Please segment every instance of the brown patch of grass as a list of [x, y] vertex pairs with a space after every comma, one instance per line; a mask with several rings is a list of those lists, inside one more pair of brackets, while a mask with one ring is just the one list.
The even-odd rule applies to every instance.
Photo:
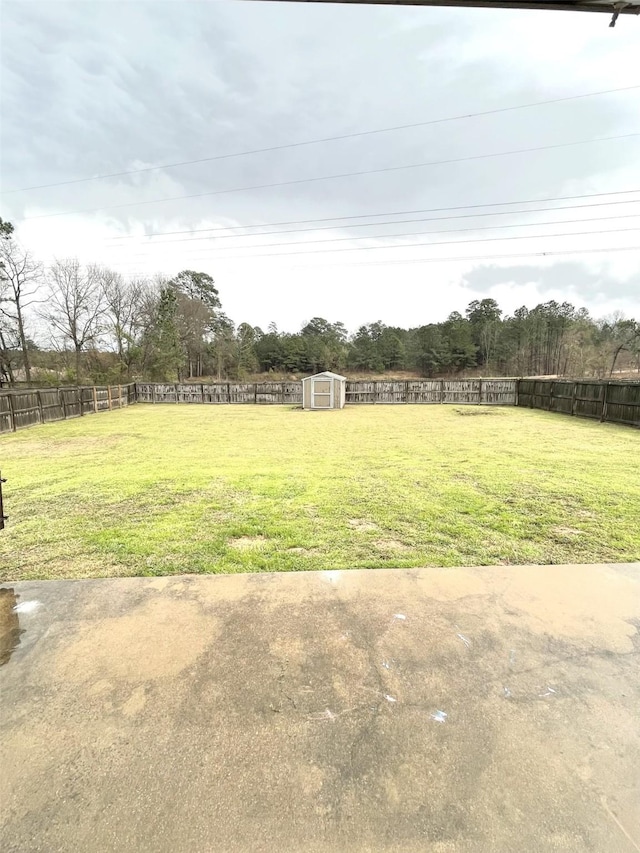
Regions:
[[411, 547], [400, 541], [395, 539], [376, 540], [374, 544], [380, 551], [392, 551], [396, 552], [412, 550]]
[[355, 530], [362, 532], [372, 531], [379, 530], [378, 526], [374, 523], [365, 519], [359, 518], [352, 518], [348, 520], [349, 526]]
[[578, 536], [582, 534], [581, 530], [575, 528], [564, 526], [557, 526], [553, 528], [553, 532], [561, 536]]
[[266, 537], [260, 536], [243, 536], [228, 541], [228, 544], [232, 547], [242, 550], [255, 549], [259, 549], [264, 547], [268, 541]]

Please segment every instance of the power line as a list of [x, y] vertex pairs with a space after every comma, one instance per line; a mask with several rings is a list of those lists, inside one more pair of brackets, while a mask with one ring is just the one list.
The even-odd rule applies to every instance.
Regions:
[[[355, 266], [402, 265], [420, 263], [460, 262], [539, 257], [611, 253], [615, 252], [640, 251], [640, 245], [634, 246], [612, 247], [600, 249], [593, 249], [532, 252], [522, 253], [514, 253], [495, 255], [436, 258], [425, 258], [354, 262], [335, 264], [326, 264], [322, 266]], [[301, 265], [296, 268], [307, 268], [312, 265]]]
[[[189, 260], [206, 261], [215, 262], [233, 260], [252, 260], [258, 258], [289, 257], [301, 255], [326, 254], [363, 251], [372, 251], [410, 249], [421, 246], [464, 245], [473, 243], [496, 242], [532, 239], [554, 239], [564, 237], [602, 235], [612, 233], [616, 234], [640, 230], [640, 226], [634, 228], [614, 229], [599, 231], [572, 232], [553, 234], [543, 234], [503, 237], [480, 238], [467, 240], [425, 241], [400, 245], [368, 246], [337, 248], [322, 250], [317, 249], [286, 252], [265, 253], [246, 255], [235, 255], [218, 258], [210, 255], [190, 256]], [[138, 264], [145, 263], [141, 260]]]
[[[256, 234], [222, 234], [218, 237], [188, 237], [178, 240], [154, 240], [146, 245], [153, 246], [163, 243], [188, 243], [203, 240], [222, 240], [237, 239], [241, 237], [264, 237], [274, 234], [304, 234], [310, 231], [345, 231], [349, 228], [370, 228], [375, 225], [403, 225], [409, 222], [441, 222], [452, 219], [475, 219], [486, 216], [512, 216], [523, 213], [545, 213], [558, 210], [582, 210], [582, 208], [603, 207], [620, 204], [640, 204], [640, 199], [633, 199], [629, 201], [603, 201], [592, 204], [572, 204], [553, 207], [539, 207], [534, 210], [500, 210], [487, 213], [467, 213], [455, 216], [429, 216], [416, 219], [391, 219], [384, 222], [362, 222], [352, 225], [327, 225], [311, 228], [294, 228], [277, 231], [261, 231]], [[135, 235], [128, 235], [121, 237], [106, 237], [107, 241], [136, 239], [138, 243], [145, 243], [150, 236], [167, 236], [162, 234], [141, 236]], [[195, 231], [223, 231], [228, 229], [222, 228], [202, 228]], [[231, 228], [261, 227], [237, 225]], [[458, 210], [461, 208], [438, 208], [442, 210]], [[379, 216], [385, 214], [373, 213], [369, 216]], [[113, 247], [117, 249], [125, 247], [121, 244]], [[598, 195], [610, 195], [610, 193], [601, 193]], [[478, 205], [482, 207], [488, 207], [491, 205]], [[418, 213], [423, 211], [406, 211]], [[513, 202], [503, 202], [508, 205]], [[177, 233], [191, 233], [178, 231]], [[327, 221], [321, 218], [320, 222]], [[388, 216], [395, 215], [391, 212]], [[618, 217], [607, 217], [613, 219]]]
[[[157, 236], [167, 236], [196, 233], [227, 231], [251, 228], [260, 228], [287, 225], [345, 221], [364, 218], [377, 218], [385, 216], [402, 216], [420, 213], [508, 206], [520, 204], [535, 204], [565, 200], [573, 200], [640, 193], [640, 188], [631, 190], [603, 192], [573, 196], [566, 196], [491, 203], [399, 211], [393, 211], [316, 219], [295, 220], [232, 226], [220, 226], [209, 228], [187, 229], [152, 233], [143, 235], [124, 235], [106, 238], [107, 241], [130, 240], [144, 240]], [[603, 202], [580, 205], [558, 206], [547, 208], [538, 208], [533, 210], [492, 212], [443, 217], [435, 217], [434, 220], [445, 219], [473, 218], [487, 216], [495, 216], [577, 209], [613, 205], [638, 203], [640, 199]], [[341, 229], [365, 227], [378, 224], [393, 224], [393, 223], [371, 223], [317, 227], [306, 229], [294, 229], [286, 231], [261, 232], [265, 234], [300, 233], [305, 231], [331, 230], [337, 227]], [[398, 223], [414, 221], [430, 221], [427, 219], [399, 220]], [[254, 236], [252, 235], [228, 235], [232, 236]]]
[[[412, 248], [416, 246], [431, 246], [461, 244], [502, 241], [555, 238], [571, 236], [580, 236], [627, 232], [640, 230], [640, 226], [632, 228], [614, 229], [599, 231], [571, 232], [554, 234], [550, 235], [546, 234], [527, 235], [507, 237], [500, 237], [480, 238], [467, 240], [439, 241], [430, 241], [392, 246], [367, 246], [338, 248], [325, 250], [323, 254], [342, 252], [386, 250]], [[314, 254], [321, 250], [254, 254], [250, 258], [277, 256], [288, 256], [302, 254]], [[237, 258], [243, 256], [226, 256], [230, 258]]]
[[192, 194], [112, 205], [91, 209], [74, 210], [28, 217], [16, 221], [29, 221], [75, 214], [94, 213], [160, 203], [199, 198], [252, 190], [267, 189], [340, 179], [351, 177], [394, 172], [418, 168], [481, 160], [511, 155], [572, 147], [588, 144], [632, 138], [639, 136], [639, 131], [627, 134], [541, 146], [450, 159], [387, 167], [293, 180], [210, 191], [203, 193]]
[[[238, 246], [211, 246], [217, 250], [229, 250], [261, 248], [271, 248], [280, 246], [318, 244], [322, 245], [326, 243], [359, 240], [372, 240], [434, 234], [457, 233], [532, 227], [549, 225], [604, 221], [633, 218], [638, 218], [640, 213], [633, 214], [621, 214], [608, 217], [598, 217], [569, 220], [560, 220], [499, 225], [477, 226], [465, 228], [439, 229], [434, 231], [412, 232], [393, 234], [365, 235], [332, 238], [321, 240], [286, 241], [282, 243], [254, 244]], [[169, 246], [192, 240], [205, 240], [211, 238], [187, 238], [187, 240], [181, 240], [155, 241], [149, 248], [158, 245], [165, 245]], [[257, 235], [228, 235], [235, 238], [253, 236]], [[404, 224], [404, 222], [378, 223], [379, 224]], [[417, 222], [426, 220], [405, 220], [405, 222]], [[126, 246], [119, 245], [112, 248], [126, 248]], [[287, 232], [268, 232], [278, 234]]]
[[146, 167], [53, 183], [5, 190], [1, 194], [8, 194], [64, 186], [144, 173], [190, 165], [194, 165], [221, 160], [258, 154], [378, 134], [416, 128], [530, 108], [632, 90], [640, 88], [640, 83], [635, 85], [551, 99], [512, 106], [413, 123], [350, 133], [251, 150], [165, 164], [157, 166]]
[[[382, 266], [433, 263], [463, 263], [469, 261], [484, 261], [523, 258], [595, 254], [608, 254], [616, 252], [640, 251], [640, 245], [633, 246], [611, 247], [588, 249], [528, 252], [474, 256], [463, 256], [386, 260], [332, 263], [320, 265], [324, 267]], [[318, 263], [312, 264], [298, 264], [290, 269], [301, 269], [318, 268]], [[127, 271], [130, 275], [134, 270], [128, 267]], [[251, 260], [248, 256], [245, 260]]]

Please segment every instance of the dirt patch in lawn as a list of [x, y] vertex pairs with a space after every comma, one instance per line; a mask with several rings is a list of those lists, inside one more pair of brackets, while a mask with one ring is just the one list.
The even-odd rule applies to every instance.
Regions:
[[265, 547], [268, 541], [266, 537], [260, 536], [245, 536], [229, 540], [228, 544], [232, 547], [240, 550], [259, 549]]
[[359, 518], [348, 519], [349, 526], [353, 529], [361, 532], [374, 531], [379, 529], [377, 525], [374, 523], [365, 519]]
[[386, 539], [384, 540], [379, 540], [374, 543], [377, 548], [382, 551], [392, 552], [408, 551], [412, 550], [411, 547], [400, 541], [395, 539]]
[[468, 416], [485, 415], [496, 415], [501, 413], [494, 409], [486, 408], [456, 408], [455, 411], [458, 415]]
[[564, 526], [557, 526], [553, 528], [553, 532], [557, 535], [564, 537], [572, 537], [581, 535], [582, 531], [578, 529], [570, 527]]

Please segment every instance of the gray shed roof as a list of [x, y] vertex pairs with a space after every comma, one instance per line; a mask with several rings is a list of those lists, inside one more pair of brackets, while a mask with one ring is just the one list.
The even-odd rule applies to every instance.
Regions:
[[327, 377], [342, 380], [346, 380], [346, 377], [335, 373], [330, 371], [325, 371], [306, 377], [304, 377], [302, 381], [309, 379], [321, 377]]

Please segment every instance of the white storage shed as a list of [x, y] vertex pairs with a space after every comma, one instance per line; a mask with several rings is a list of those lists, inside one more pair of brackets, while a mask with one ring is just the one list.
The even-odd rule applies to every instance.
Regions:
[[340, 409], [344, 407], [346, 396], [346, 377], [337, 374], [329, 371], [325, 371], [302, 379], [303, 391], [303, 409]]

